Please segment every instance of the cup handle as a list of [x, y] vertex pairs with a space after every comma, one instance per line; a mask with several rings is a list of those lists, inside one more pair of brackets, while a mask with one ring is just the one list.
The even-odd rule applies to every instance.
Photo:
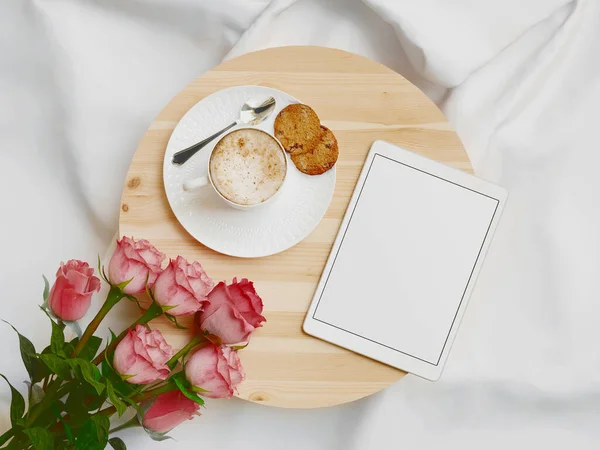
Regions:
[[209, 184], [209, 181], [207, 176], [203, 176], [191, 180], [185, 181], [183, 185], [183, 190], [185, 191], [189, 191], [197, 189], [201, 187], [203, 187]]

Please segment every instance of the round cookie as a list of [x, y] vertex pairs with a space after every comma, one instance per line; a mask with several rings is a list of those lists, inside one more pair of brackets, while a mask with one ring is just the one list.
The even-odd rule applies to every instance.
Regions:
[[282, 143], [287, 152], [292, 153], [309, 149], [314, 145], [321, 135], [320, 120], [314, 110], [308, 106], [303, 104], [292, 104], [282, 109], [275, 119], [274, 126], [275, 137]]
[[327, 127], [320, 126], [322, 133], [320, 138], [312, 149], [301, 151], [296, 151], [291, 154], [291, 158], [296, 167], [302, 172], [309, 175], [319, 175], [331, 169], [335, 164], [338, 158], [339, 153], [337, 141], [333, 133]]

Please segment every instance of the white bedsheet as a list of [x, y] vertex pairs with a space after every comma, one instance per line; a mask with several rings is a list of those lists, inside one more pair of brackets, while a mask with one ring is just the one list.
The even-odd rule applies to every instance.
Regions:
[[[153, 443], [138, 430], [121, 433], [131, 448], [300, 449], [576, 448], [597, 449], [600, 441], [600, 292], [600, 208], [599, 145], [597, 139], [600, 115], [600, 2], [596, 0], [395, 0], [220, 0], [1, 0], [0, 5], [0, 191], [1, 207], [0, 314], [42, 346], [50, 328], [37, 306], [42, 287], [40, 273], [52, 276], [59, 261], [74, 257], [93, 261], [107, 246], [116, 231], [119, 199], [127, 168], [139, 140], [152, 119], [185, 84], [224, 58], [265, 47], [294, 44], [324, 45], [346, 49], [383, 62], [416, 83], [442, 107], [463, 140], [478, 175], [509, 188], [509, 201], [442, 380], [433, 384], [410, 376], [375, 396], [343, 406], [316, 410], [279, 410], [237, 400], [211, 402], [203, 416], [180, 427], [173, 434], [178, 442]], [[15, 334], [1, 326], [0, 370], [18, 385], [27, 376], [19, 361]], [[8, 388], [0, 386], [0, 428], [8, 428]]]

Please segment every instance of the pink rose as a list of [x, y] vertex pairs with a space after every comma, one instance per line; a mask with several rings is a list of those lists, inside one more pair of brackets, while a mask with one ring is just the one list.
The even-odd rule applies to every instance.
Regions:
[[131, 279], [130, 283], [122, 290], [128, 294], [136, 294], [145, 292], [147, 282], [149, 289], [153, 285], [158, 276], [162, 271], [161, 266], [162, 262], [165, 258], [164, 254], [160, 252], [146, 240], [135, 240], [132, 238], [125, 237], [117, 241], [117, 247], [109, 263], [108, 272], [108, 277], [112, 284], [120, 284]]
[[226, 346], [222, 346], [218, 347], [210, 343], [194, 353], [187, 362], [185, 366], [185, 374], [188, 381], [195, 387], [209, 392], [202, 392], [201, 395], [212, 398], [231, 398], [237, 385], [245, 378], [245, 374], [240, 362], [237, 352]]
[[62, 263], [56, 274], [56, 280], [50, 291], [48, 299], [48, 305], [53, 314], [59, 318], [66, 321], [73, 321], [81, 319], [86, 313], [90, 307], [92, 294], [100, 290], [100, 281], [98, 277], [93, 276], [94, 270], [85, 262], [77, 260], [70, 260], [66, 263]]
[[201, 309], [203, 305], [207, 300], [207, 294], [214, 288], [214, 282], [206, 273], [198, 262], [188, 263], [183, 257], [178, 256], [175, 260], [171, 259], [168, 266], [158, 278], [153, 288], [153, 292], [155, 300], [160, 306], [173, 308], [164, 311], [170, 315], [177, 316], [190, 315]]
[[114, 353], [113, 362], [114, 369], [131, 384], [147, 384], [159, 380], [163, 380], [167, 378], [169, 374], [169, 369], [166, 363], [173, 355], [173, 349], [165, 340], [160, 331], [156, 329], [150, 331], [141, 325], [137, 325], [135, 330], [129, 330], [127, 334], [117, 346]]
[[199, 404], [187, 398], [179, 391], [171, 391], [158, 396], [144, 415], [142, 423], [143, 427], [157, 433], [166, 433], [187, 420], [192, 419], [194, 415], [198, 415]]
[[263, 302], [254, 289], [253, 283], [243, 278], [239, 283], [235, 277], [232, 284], [228, 286], [223, 282], [219, 283], [208, 296], [208, 304], [203, 311], [196, 314], [195, 320], [198, 327], [202, 330], [210, 333], [219, 336], [224, 344], [234, 344], [247, 341], [251, 333], [266, 320], [262, 315], [263, 307]]

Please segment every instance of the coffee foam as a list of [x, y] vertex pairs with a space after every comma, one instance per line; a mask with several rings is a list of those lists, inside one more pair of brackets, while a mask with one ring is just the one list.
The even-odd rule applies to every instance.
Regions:
[[284, 153], [275, 139], [267, 133], [254, 129], [241, 129], [233, 132], [222, 138], [213, 151], [210, 161], [210, 172], [213, 183], [222, 196], [234, 203], [241, 205], [253, 205], [261, 203], [273, 196], [280, 189], [286, 174], [286, 161]]

